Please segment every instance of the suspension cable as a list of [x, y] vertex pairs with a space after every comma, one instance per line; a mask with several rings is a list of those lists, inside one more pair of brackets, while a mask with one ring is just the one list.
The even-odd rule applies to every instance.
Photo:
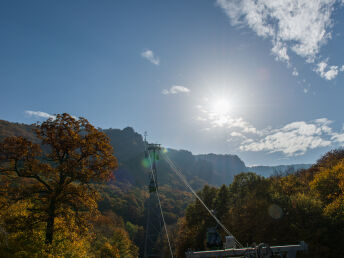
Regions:
[[167, 239], [171, 256], [172, 258], [174, 257], [173, 254], [171, 245], [169, 237], [165, 220], [163, 213], [161, 204], [158, 189], [157, 184], [153, 170], [152, 161], [150, 155], [150, 154], [148, 155], [150, 164], [150, 168], [154, 182], [156, 192], [158, 200], [160, 211], [162, 218]]
[[234, 235], [230, 233], [230, 232], [220, 221], [214, 214], [206, 205], [198, 195], [187, 181], [184, 176], [180, 171], [175, 165], [173, 162], [167, 155], [163, 154], [164, 159], [165, 159], [172, 169], [178, 176], [181, 180], [200, 202], [214, 219], [222, 228], [227, 234], [233, 236], [234, 239], [238, 246], [242, 248], [243, 246], [235, 237]]

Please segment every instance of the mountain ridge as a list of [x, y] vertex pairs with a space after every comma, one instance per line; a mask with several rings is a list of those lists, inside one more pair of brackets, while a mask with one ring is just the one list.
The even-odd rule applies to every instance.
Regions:
[[[212, 153], [206, 154], [194, 154], [187, 150], [179, 150], [167, 148], [167, 154], [176, 164], [182, 171], [186, 178], [192, 182], [196, 188], [200, 188], [207, 184], [218, 186], [231, 183], [235, 175], [244, 172], [254, 172], [266, 177], [273, 175], [275, 173], [292, 173], [300, 169], [305, 169], [311, 166], [307, 164], [284, 165], [274, 166], [254, 166], [250, 167], [246, 166], [244, 161], [236, 154], [216, 154]], [[138, 133], [131, 127], [126, 127], [123, 129], [100, 129], [109, 137], [110, 142], [114, 149], [114, 153], [118, 160], [120, 165], [115, 177], [121, 182], [126, 182], [138, 186], [146, 186], [148, 176], [147, 169], [142, 164], [144, 157], [145, 144], [142, 135]], [[38, 142], [33, 132], [33, 125], [9, 122], [4, 120], [0, 120], [0, 140], [10, 136], [22, 136], [34, 142]], [[173, 182], [170, 168], [163, 159], [159, 164], [160, 175], [159, 179], [164, 184]]]

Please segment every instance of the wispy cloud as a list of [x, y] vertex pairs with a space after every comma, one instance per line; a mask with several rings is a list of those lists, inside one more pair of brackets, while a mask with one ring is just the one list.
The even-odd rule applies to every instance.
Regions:
[[[321, 48], [331, 37], [331, 30], [333, 23], [331, 16], [334, 10], [337, 0], [273, 0], [217, 0], [217, 4], [222, 8], [230, 19], [232, 25], [244, 25], [249, 27], [259, 36], [266, 38], [270, 38], [273, 46], [271, 50], [272, 54], [276, 56], [276, 59], [286, 62], [290, 67], [290, 57], [288, 53], [289, 49], [310, 63], [314, 62], [318, 57]], [[336, 74], [332, 68], [328, 75], [324, 75], [325, 79], [330, 78], [334, 78]]]
[[25, 113], [26, 114], [31, 117], [42, 118], [47, 119], [52, 118], [50, 119], [54, 119], [57, 117], [54, 115], [52, 115], [45, 112], [40, 111], [36, 111], [26, 110]]
[[239, 132], [234, 132], [236, 131], [230, 133], [231, 138], [232, 137], [236, 138], [236, 137], [244, 139], [247, 139], [247, 137], [243, 134]]
[[328, 65], [326, 61], [321, 61], [323, 62], [319, 62], [316, 67], [315, 70], [321, 77], [326, 79], [327, 80], [331, 80], [335, 78], [338, 74], [339, 70], [338, 66], [332, 66], [328, 67]]
[[294, 76], [298, 76], [299, 74], [296, 68], [294, 66], [292, 74]]
[[272, 153], [275, 152], [281, 152], [288, 156], [304, 155], [307, 150], [332, 145], [331, 137], [332, 139], [332, 129], [328, 126], [332, 121], [325, 119], [318, 119], [308, 123], [303, 121], [295, 122], [288, 124], [281, 128], [267, 131], [263, 137], [256, 139], [251, 138], [249, 142], [243, 142], [239, 148], [243, 151], [268, 151]]
[[290, 65], [289, 61], [290, 59], [290, 58], [287, 52], [287, 46], [286, 44], [281, 42], [282, 41], [278, 41], [274, 43], [272, 48], [271, 51], [275, 56], [276, 58], [276, 60], [283, 61]]
[[173, 86], [169, 89], [163, 89], [162, 94], [167, 95], [171, 94], [188, 93], [190, 92], [190, 89], [184, 86], [176, 85]]
[[259, 130], [249, 122], [240, 117], [235, 117], [228, 114], [216, 114], [209, 111], [199, 104], [197, 108], [201, 113], [196, 119], [199, 123], [203, 124], [208, 132], [219, 128], [228, 132], [226, 140], [235, 144], [240, 151], [251, 151], [256, 152], [265, 151], [271, 153], [279, 152], [287, 156], [296, 156], [305, 154], [309, 150], [323, 147], [344, 145], [344, 128], [340, 131], [336, 131], [331, 127], [332, 121], [325, 118], [316, 119], [308, 122], [304, 121], [298, 121], [287, 124], [282, 127], [278, 128], [267, 127], [263, 129]]
[[146, 50], [142, 52], [141, 51], [141, 56], [149, 61], [155, 65], [159, 66], [158, 65], [160, 64], [160, 60], [158, 56], [156, 56], [152, 50], [146, 49], [148, 50]]
[[[198, 119], [196, 120], [205, 122], [213, 128], [235, 129], [240, 129], [242, 132], [250, 134], [255, 134], [259, 135], [263, 133], [258, 130], [251, 124], [240, 117], [235, 117], [231, 115], [228, 113], [221, 113], [213, 112], [207, 109], [201, 105], [196, 106], [196, 107], [201, 113], [202, 114], [196, 118]], [[237, 134], [235, 135], [231, 135], [236, 137], [239, 135]]]

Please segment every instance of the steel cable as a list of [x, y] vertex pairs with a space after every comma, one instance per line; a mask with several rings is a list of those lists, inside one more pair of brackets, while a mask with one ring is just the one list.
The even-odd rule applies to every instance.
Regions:
[[181, 180], [200, 202], [214, 219], [222, 228], [227, 234], [233, 236], [236, 243], [237, 243], [238, 247], [243, 248], [243, 245], [236, 239], [234, 235], [230, 233], [230, 232], [220, 221], [214, 214], [206, 205], [198, 195], [187, 181], [184, 176], [180, 171], [175, 165], [173, 162], [167, 155], [163, 154], [164, 159], [165, 159], [172, 169], [178, 176]]
[[154, 183], [159, 205], [162, 218], [167, 239], [171, 256], [172, 258], [174, 257], [173, 254], [171, 245], [167, 229], [166, 223], [164, 217], [160, 200], [157, 184], [153, 170], [152, 161], [150, 155], [150, 154], [148, 155], [150, 164], [150, 168], [152, 175]]

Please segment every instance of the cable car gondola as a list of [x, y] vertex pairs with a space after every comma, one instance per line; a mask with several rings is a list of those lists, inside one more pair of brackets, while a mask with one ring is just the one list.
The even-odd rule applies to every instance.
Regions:
[[150, 194], [151, 192], [155, 192], [156, 190], [156, 186], [153, 178], [151, 177], [150, 176], [151, 180], [150, 178], [149, 189]]
[[207, 229], [206, 239], [207, 243], [207, 247], [211, 250], [217, 250], [222, 248], [222, 240], [220, 235], [217, 230], [217, 227], [211, 227]]

